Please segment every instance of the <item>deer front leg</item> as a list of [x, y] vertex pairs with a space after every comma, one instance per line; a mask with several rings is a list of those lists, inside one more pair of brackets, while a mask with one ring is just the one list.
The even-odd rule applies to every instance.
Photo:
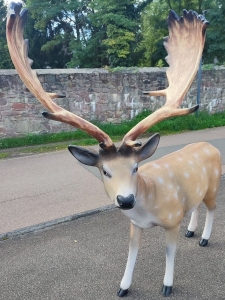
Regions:
[[207, 246], [208, 242], [208, 240], [210, 237], [212, 229], [213, 221], [214, 217], [214, 213], [215, 209], [208, 209], [207, 207], [207, 212], [205, 224], [204, 230], [202, 236], [202, 238], [199, 243], [200, 246], [203, 247]]
[[178, 236], [180, 227], [180, 224], [170, 229], [166, 229], [165, 231], [166, 241], [166, 268], [164, 277], [163, 294], [166, 297], [170, 295], [172, 291], [173, 280], [174, 270], [174, 262], [176, 249]]
[[128, 292], [128, 288], [130, 287], [132, 281], [132, 277], [135, 264], [140, 244], [142, 236], [143, 230], [143, 229], [131, 223], [130, 228], [130, 234], [129, 251], [128, 258], [124, 275], [120, 284], [120, 288], [118, 292], [118, 296], [121, 297], [125, 296]]

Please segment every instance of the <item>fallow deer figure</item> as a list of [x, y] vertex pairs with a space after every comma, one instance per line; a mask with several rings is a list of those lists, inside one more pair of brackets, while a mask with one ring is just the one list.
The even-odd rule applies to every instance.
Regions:
[[151, 126], [169, 117], [188, 114], [197, 110], [198, 106], [181, 110], [179, 107], [195, 76], [198, 68], [204, 45], [206, 28], [208, 23], [204, 17], [192, 11], [183, 10], [183, 16], [179, 18], [172, 10], [168, 16], [169, 36], [163, 41], [168, 54], [167, 60], [169, 65], [167, 72], [169, 87], [163, 91], [143, 92], [147, 95], [166, 95], [166, 102], [164, 106], [153, 113], [139, 123], [125, 135], [120, 148], [115, 146], [109, 136], [97, 127], [85, 120], [55, 104], [51, 99], [59, 96], [57, 94], [44, 92], [35, 71], [31, 69], [31, 60], [27, 57], [28, 47], [28, 42], [23, 40], [23, 30], [27, 15], [26, 8], [20, 13], [22, 5], [11, 3], [9, 7], [7, 26], [7, 35], [8, 45], [11, 57], [20, 77], [27, 87], [34, 95], [50, 112], [43, 112], [45, 118], [67, 123], [80, 129], [97, 139], [100, 148], [98, 153], [77, 146], [69, 146], [69, 150], [76, 159], [86, 165], [95, 166], [99, 168], [107, 195], [115, 204], [130, 220], [130, 240], [128, 260], [118, 294], [119, 298], [126, 295], [131, 284], [133, 271], [142, 235], [143, 229], [161, 225], [165, 229], [166, 245], [166, 268], [163, 286], [163, 295], [168, 296], [172, 293], [174, 266], [174, 260], [180, 224], [186, 214], [192, 212], [191, 219], [186, 236], [192, 237], [196, 228], [199, 205], [204, 202], [207, 208], [206, 220], [200, 246], [206, 246], [211, 233], [217, 193], [220, 181], [221, 169], [221, 160], [219, 151], [210, 144], [202, 142], [189, 145], [180, 150], [154, 161], [145, 164], [138, 168], [138, 164], [152, 155], [155, 151], [159, 142], [159, 134], [154, 135], [142, 145], [136, 139]]

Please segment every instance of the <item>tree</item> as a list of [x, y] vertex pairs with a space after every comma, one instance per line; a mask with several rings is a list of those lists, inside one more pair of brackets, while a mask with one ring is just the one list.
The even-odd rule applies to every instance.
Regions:
[[120, 65], [127, 66], [136, 64], [137, 54], [135, 51], [136, 46], [140, 39], [140, 20], [141, 12], [148, 3], [152, 2], [152, 0], [132, 0], [123, 0], [119, 1], [111, 0], [78, 0], [74, 1], [50, 0], [51, 1], [44, 0], [40, 2], [39, 0], [27, 0], [26, 4], [31, 12], [32, 17], [35, 21], [35, 29], [39, 31], [47, 40], [40, 49], [46, 54], [48, 64], [52, 67], [101, 67], [105, 65], [116, 66]]
[[28, 17], [24, 31], [24, 37], [28, 39], [29, 41], [29, 54], [28, 52], [29, 57], [33, 60], [33, 64], [32, 67], [38, 69], [45, 68], [52, 64], [51, 63], [52, 59], [54, 62], [54, 52], [52, 53], [47, 53], [43, 51], [41, 51], [42, 46], [49, 41], [46, 34], [42, 31], [35, 28], [35, 21], [28, 13]]
[[204, 9], [208, 8], [208, 2], [212, 0], [165, 0], [155, 0], [146, 7], [142, 14], [141, 30], [142, 34], [142, 39], [139, 48], [143, 53], [143, 57], [138, 64], [148, 66], [157, 66], [159, 61], [160, 63], [162, 60], [164, 65], [168, 65], [165, 60], [166, 52], [163, 46], [163, 37], [168, 35], [168, 30], [166, 20], [168, 16], [169, 9], [173, 9], [180, 17], [183, 13], [183, 9], [194, 10], [201, 14]]
[[204, 4], [206, 1], [202, 0], [166, 0], [165, 2], [167, 5], [169, 9], [173, 9], [178, 15], [182, 15], [183, 9], [189, 10], [193, 10], [199, 13], [202, 13], [202, 8]]
[[72, 3], [69, 1], [67, 2], [59, 0], [44, 1], [34, 0], [27, 0], [26, 5], [28, 8], [35, 23], [35, 28], [39, 33], [42, 36], [43, 42], [41, 50], [45, 55], [45, 59], [44, 61], [45, 67], [62, 68], [66, 67], [67, 62], [71, 59], [72, 55], [69, 45], [70, 45], [70, 41], [74, 36], [75, 31], [78, 39], [80, 36], [80, 32], [77, 27], [78, 27], [79, 20], [76, 20], [76, 14], [78, 5], [80, 5], [80, 1], [76, 1]]
[[110, 0], [95, 0], [95, 13], [90, 17], [93, 23], [96, 27], [105, 31], [105, 39], [102, 41], [106, 48], [108, 63], [111, 67], [120, 66], [129, 66], [136, 65], [137, 61], [136, 60], [137, 54], [136, 56], [135, 50], [140, 39], [140, 23], [141, 13], [145, 6], [153, 0], [142, 1], [138, 1], [122, 0], [118, 1]]
[[225, 9], [225, 0], [217, 0], [213, 1], [208, 1], [205, 5], [205, 9], [208, 9], [207, 16], [208, 21], [209, 19], [210, 25], [207, 31], [206, 45], [204, 55], [204, 62], [209, 63], [213, 63], [216, 58], [220, 62], [218, 63], [224, 64], [225, 62], [225, 29], [224, 25]]
[[[182, 15], [184, 9], [192, 9], [200, 13], [205, 9], [210, 9], [207, 16], [211, 24], [207, 32], [206, 44], [203, 57], [205, 62], [212, 62], [216, 56], [221, 63], [225, 61], [225, 51], [224, 30], [222, 25], [225, 12], [225, 0], [109, 0], [70, 0], [66, 1], [60, 0], [25, 0], [29, 11], [28, 23], [25, 29], [25, 37], [29, 38], [31, 56], [34, 60], [34, 68], [62, 68], [66, 67], [79, 68], [90, 68], [108, 66], [112, 67], [123, 66], [159, 66], [166, 65], [165, 57], [166, 52], [163, 46], [163, 37], [168, 35], [166, 19], [170, 8], [175, 10], [178, 15]], [[2, 67], [11, 64], [6, 45], [2, 42], [3, 47], [0, 52]], [[0, 32], [0, 38], [5, 35], [5, 26], [3, 25]], [[2, 11], [2, 19], [5, 14], [5, 7]]]
[[[141, 29], [142, 35], [142, 40], [138, 48], [143, 51], [143, 56], [139, 63], [140, 65], [144, 66], [148, 66], [152, 67], [156, 65], [158, 61], [166, 56], [166, 52], [163, 46], [163, 42], [162, 40], [164, 36], [168, 35], [167, 25], [166, 22], [166, 18], [168, 14], [168, 8], [167, 4], [159, 0], [148, 5], [142, 15], [142, 25]], [[165, 65], [165, 60], [164, 63]]]
[[3, 69], [9, 69], [13, 68], [13, 64], [12, 64], [10, 56], [8, 50], [6, 39], [6, 14], [7, 8], [5, 5], [3, 0], [0, 0], [0, 42], [1, 46], [0, 51], [0, 68]]

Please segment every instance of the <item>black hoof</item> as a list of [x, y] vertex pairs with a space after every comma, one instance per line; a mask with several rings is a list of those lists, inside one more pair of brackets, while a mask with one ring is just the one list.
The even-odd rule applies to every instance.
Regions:
[[204, 247], [206, 247], [208, 243], [208, 240], [206, 239], [201, 239], [199, 243], [199, 246]]
[[118, 296], [121, 297], [125, 297], [123, 296], [127, 295], [128, 291], [128, 289], [124, 290], [120, 288], [118, 292]]
[[167, 297], [171, 295], [172, 291], [172, 286], [165, 286], [164, 284], [162, 291], [164, 296]]
[[191, 231], [187, 230], [185, 234], [185, 238], [186, 237], [190, 238], [194, 236], [194, 231]]

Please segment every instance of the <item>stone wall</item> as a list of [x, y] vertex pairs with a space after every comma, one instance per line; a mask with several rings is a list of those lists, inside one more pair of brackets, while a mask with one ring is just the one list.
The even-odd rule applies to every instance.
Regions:
[[[64, 98], [55, 100], [58, 104], [67, 109], [88, 120], [98, 120], [104, 122], [119, 122], [122, 120], [129, 120], [144, 109], [156, 110], [163, 105], [165, 101], [164, 97], [150, 97], [142, 95], [142, 91], [164, 89], [167, 85], [166, 68], [144, 68], [140, 69], [135, 69], [131, 72], [111, 73], [103, 69], [86, 69], [78, 70], [74, 69], [52, 70], [37, 70], [38, 76], [45, 90], [49, 92], [56, 92], [67, 96]], [[32, 133], [56, 132], [74, 130], [68, 125], [53, 121], [49, 121], [42, 117], [41, 113], [44, 109], [43, 107], [26, 88], [14, 70], [0, 70], [0, 137], [7, 137]], [[201, 109], [210, 111], [211, 113], [224, 110], [225, 108], [225, 69], [216, 69], [218, 70], [203, 71], [202, 77], [201, 96]], [[194, 81], [183, 103], [183, 107], [188, 107], [192, 106], [196, 103], [197, 87], [196, 81]]]

